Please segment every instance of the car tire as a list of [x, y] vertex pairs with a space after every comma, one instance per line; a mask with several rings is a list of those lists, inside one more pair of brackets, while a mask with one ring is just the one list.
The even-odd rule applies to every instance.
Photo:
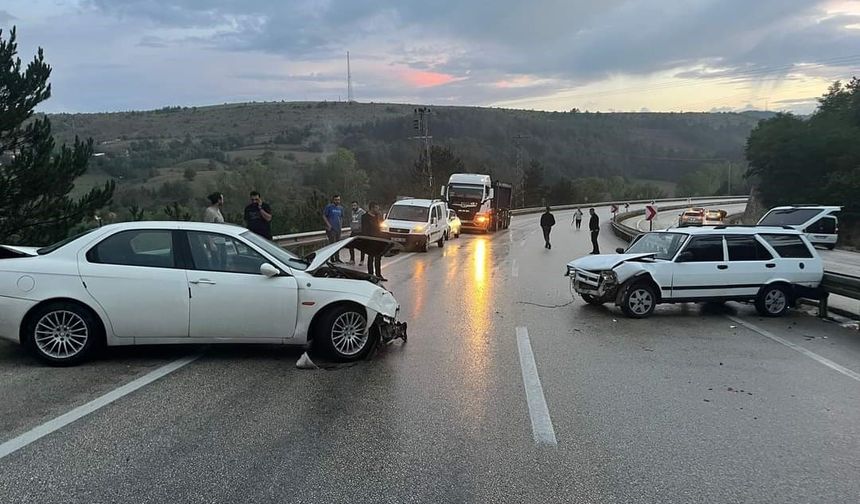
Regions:
[[834, 250], [835, 248], [835, 244], [828, 244], [824, 247], [828, 250]]
[[23, 344], [37, 359], [51, 366], [71, 366], [79, 364], [90, 358], [103, 339], [102, 326], [92, 312], [78, 304], [67, 302], [57, 302], [42, 305], [29, 315], [23, 329]]
[[444, 235], [444, 239], [445, 241], [449, 241], [450, 239], [450, 233], [448, 232], [447, 231]]
[[428, 252], [429, 248], [429, 237], [425, 237], [419, 244], [418, 247], [418, 251], [424, 253]]
[[624, 314], [629, 317], [641, 319], [650, 316], [656, 308], [657, 300], [655, 289], [648, 283], [640, 281], [629, 286], [625, 290], [621, 300], [621, 307]]
[[786, 286], [777, 284], [778, 285], [769, 285], [762, 288], [757, 297], [755, 303], [755, 307], [760, 315], [768, 317], [778, 317], [783, 315], [789, 310], [791, 302], [790, 294]]
[[443, 248], [444, 247], [445, 237], [443, 236], [436, 242], [439, 248]]
[[598, 306], [602, 306], [605, 302], [603, 301], [599, 298], [595, 296], [587, 294], [582, 294], [581, 296], [585, 302], [591, 305]]
[[322, 351], [335, 361], [342, 362], [356, 361], [366, 356], [374, 346], [376, 337], [374, 331], [369, 328], [366, 311], [355, 305], [339, 305], [328, 309], [324, 312], [315, 327], [314, 342]]

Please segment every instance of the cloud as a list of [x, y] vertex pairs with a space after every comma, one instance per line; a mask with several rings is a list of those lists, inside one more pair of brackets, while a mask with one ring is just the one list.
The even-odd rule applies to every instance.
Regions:
[[[807, 76], [825, 80], [843, 76], [860, 65], [860, 30], [850, 28], [860, 23], [860, 17], [849, 8], [832, 11], [833, 0], [648, 0], [538, 0], [528, 3], [517, 0], [497, 0], [490, 5], [478, 0], [436, 0], [430, 9], [426, 3], [401, 0], [55, 0], [65, 6], [31, 24], [57, 71], [78, 72], [76, 64], [90, 60], [132, 61], [160, 79], [144, 94], [173, 103], [185, 95], [185, 89], [196, 89], [210, 99], [240, 96], [297, 99], [333, 98], [345, 93], [345, 51], [351, 51], [356, 98], [379, 101], [396, 100], [470, 104], [523, 103], [526, 99], [551, 97], [559, 109], [607, 107], [627, 94], [639, 94], [635, 84], [647, 81], [653, 90], [674, 93], [676, 85], [691, 87], [719, 81], [733, 87], [715, 97], [750, 92], [737, 100], [758, 102], [757, 89], [796, 86]], [[610, 92], [590, 98], [576, 95], [606, 91], [591, 89], [597, 83], [611, 85]], [[29, 0], [10, 0], [16, 13], [34, 3]], [[644, 100], [628, 109], [666, 109]], [[34, 7], [26, 12], [28, 20], [44, 13]]]

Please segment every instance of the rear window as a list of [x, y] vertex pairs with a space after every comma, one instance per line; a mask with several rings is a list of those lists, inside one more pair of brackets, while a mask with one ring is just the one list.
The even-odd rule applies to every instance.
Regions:
[[808, 226], [805, 230], [806, 233], [821, 234], [837, 234], [837, 219], [832, 216], [825, 216]]
[[794, 235], [772, 234], [762, 234], [761, 237], [774, 248], [781, 257], [786, 258], [812, 258], [813, 254], [803, 241], [800, 236]]
[[773, 226], [794, 225], [801, 225], [813, 218], [817, 215], [821, 213], [821, 209], [797, 208], [790, 209], [774, 210], [770, 212], [759, 221], [759, 225]]
[[772, 259], [772, 255], [753, 235], [738, 235], [734, 236], [725, 236], [728, 248], [729, 258], [730, 261], [760, 261]]

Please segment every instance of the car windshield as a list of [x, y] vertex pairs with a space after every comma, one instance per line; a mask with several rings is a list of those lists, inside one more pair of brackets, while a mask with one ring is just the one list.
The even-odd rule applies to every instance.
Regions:
[[484, 191], [484, 186], [468, 185], [450, 185], [448, 193], [449, 198], [455, 198], [479, 200], [483, 199]]
[[415, 222], [428, 222], [429, 208], [420, 206], [408, 205], [393, 205], [388, 214], [388, 219]]
[[246, 231], [240, 235], [242, 237], [274, 257], [279, 261], [293, 269], [304, 271], [308, 265], [304, 260], [290, 252], [282, 248], [273, 242], [266, 239], [257, 234], [250, 231]]
[[651, 253], [655, 253], [655, 258], [663, 260], [671, 260], [675, 255], [687, 238], [687, 234], [678, 233], [656, 232], [644, 235], [631, 246], [626, 252], [630, 254]]
[[759, 225], [773, 226], [796, 225], [801, 225], [808, 221], [820, 213], [821, 209], [797, 208], [785, 209], [773, 210], [766, 215], [759, 221]]
[[49, 254], [71, 242], [76, 240], [81, 237], [90, 233], [98, 228], [93, 228], [77, 234], [60, 241], [48, 246], [40, 248], [35, 252], [39, 255], [44, 255]]

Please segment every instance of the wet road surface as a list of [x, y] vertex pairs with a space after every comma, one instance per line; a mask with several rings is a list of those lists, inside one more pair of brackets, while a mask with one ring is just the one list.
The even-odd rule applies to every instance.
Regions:
[[[627, 320], [615, 307], [594, 307], [572, 300], [563, 265], [590, 250], [588, 231], [571, 229], [569, 212], [558, 212], [552, 250], [544, 249], [536, 215], [515, 218], [511, 230], [489, 235], [465, 235], [425, 254], [409, 254], [389, 261], [384, 271], [410, 325], [410, 342], [390, 344], [366, 362], [317, 370], [296, 370], [300, 349], [246, 346], [176, 347], [112, 349], [100, 360], [70, 370], [41, 367], [15, 345], [0, 342], [0, 444], [179, 358], [200, 355], [195, 361], [0, 459], [0, 503], [105, 502], [583, 502], [856, 503], [860, 497], [860, 381], [849, 373], [860, 372], [860, 334], [799, 313], [777, 320], [760, 319], [752, 308], [742, 304], [661, 306], [650, 320]], [[608, 209], [601, 208], [601, 247], [608, 251], [622, 245], [608, 229]], [[523, 349], [530, 350], [538, 383], [524, 379]], [[534, 425], [549, 421], [553, 440]]]

